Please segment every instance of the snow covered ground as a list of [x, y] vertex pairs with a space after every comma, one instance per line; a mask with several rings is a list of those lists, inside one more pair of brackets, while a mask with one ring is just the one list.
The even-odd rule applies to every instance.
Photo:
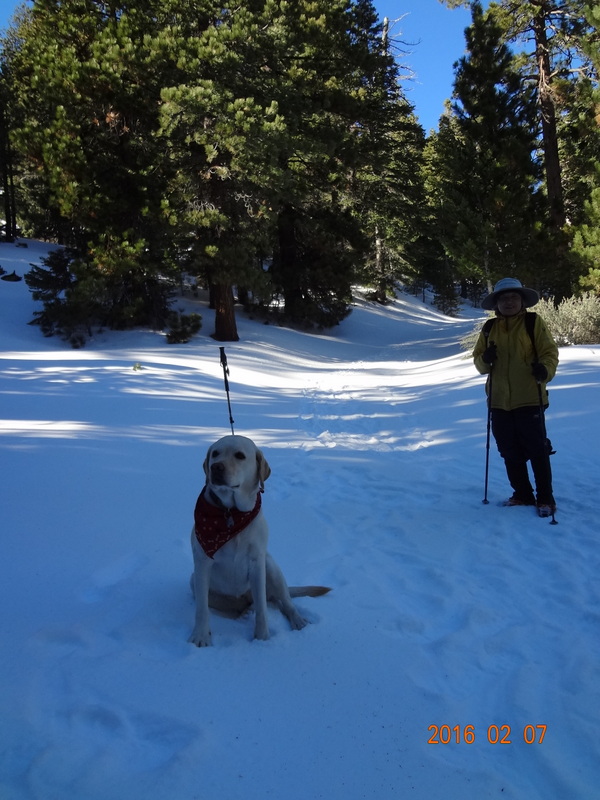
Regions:
[[[472, 311], [452, 320], [405, 294], [386, 309], [360, 301], [349, 318], [332, 332], [318, 336], [238, 318], [241, 342], [226, 345], [235, 432], [253, 438], [264, 450], [273, 471], [262, 500], [271, 531], [270, 548], [291, 583], [320, 583], [334, 588], [327, 597], [296, 601], [313, 625], [293, 633], [278, 611], [270, 610], [271, 640], [252, 642], [252, 620], [213, 617], [213, 649], [197, 649], [187, 643], [193, 616], [189, 535], [207, 445], [230, 431], [218, 344], [211, 339], [213, 313], [202, 307], [204, 328], [191, 344], [174, 346], [152, 331], [100, 334], [81, 351], [26, 325], [34, 308], [26, 285], [0, 281], [0, 418], [1, 520], [0, 799], [7, 800], [389, 800], [408, 797], [418, 800], [593, 800], [600, 797], [600, 566], [598, 524], [600, 346], [563, 348], [546, 424], [557, 453], [553, 458], [558, 526], [537, 518], [532, 509], [498, 506], [510, 492], [499, 457], [492, 445], [488, 506], [482, 504], [485, 457], [484, 383], [457, 343], [482, 314]], [[47, 249], [31, 241], [27, 249], [0, 243], [0, 265], [22, 275]]]

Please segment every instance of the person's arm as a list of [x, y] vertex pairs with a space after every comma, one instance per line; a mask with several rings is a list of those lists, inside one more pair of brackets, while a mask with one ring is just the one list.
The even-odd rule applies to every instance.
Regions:
[[495, 345], [493, 345], [492, 340], [481, 332], [476, 343], [473, 354], [474, 365], [480, 374], [489, 374], [492, 369], [495, 353]]
[[543, 319], [538, 315], [536, 321], [534, 332], [538, 362], [543, 365], [547, 372], [547, 376], [543, 378], [543, 382], [550, 382], [555, 375], [559, 360], [558, 355], [558, 348]]

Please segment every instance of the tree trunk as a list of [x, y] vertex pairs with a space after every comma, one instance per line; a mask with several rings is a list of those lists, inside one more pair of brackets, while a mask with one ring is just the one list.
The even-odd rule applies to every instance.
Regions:
[[550, 205], [550, 211], [552, 226], [558, 231], [562, 229], [566, 221], [565, 217], [564, 200], [558, 143], [555, 104], [551, 86], [552, 80], [547, 36], [545, 7], [542, 7], [533, 20], [538, 71], [538, 100], [541, 112], [544, 156], [548, 198]]
[[215, 332], [212, 337], [218, 341], [239, 341], [235, 316], [233, 290], [229, 284], [216, 284], [212, 286], [215, 305]]
[[289, 205], [285, 205], [279, 213], [278, 219], [279, 267], [279, 277], [284, 297], [284, 307], [285, 315], [294, 321], [302, 318], [303, 298], [298, 279], [297, 250], [295, 227], [295, 210]]
[[16, 235], [16, 217], [14, 203], [14, 188], [12, 180], [12, 161], [9, 140], [8, 128], [4, 111], [0, 106], [0, 171], [2, 175], [2, 181], [4, 204], [5, 228], [5, 240], [8, 242], [14, 242]]
[[549, 204], [549, 218], [554, 241], [556, 274], [554, 282], [554, 297], [557, 302], [572, 293], [572, 278], [564, 230], [566, 223], [566, 218], [557, 130], [555, 101], [552, 89], [552, 80], [546, 24], [547, 24], [548, 4], [542, 0], [540, 6], [540, 13], [535, 16], [533, 22], [538, 70], [538, 100], [541, 112], [543, 145], [547, 195]]
[[379, 231], [379, 226], [376, 224], [375, 233], [375, 273], [378, 279], [378, 285], [375, 292], [375, 298], [377, 302], [383, 305], [387, 304], [387, 289], [384, 271], [383, 246], [383, 241]]
[[237, 293], [238, 303], [243, 306], [246, 307], [250, 304], [250, 294], [248, 288], [241, 286], [237, 286]]

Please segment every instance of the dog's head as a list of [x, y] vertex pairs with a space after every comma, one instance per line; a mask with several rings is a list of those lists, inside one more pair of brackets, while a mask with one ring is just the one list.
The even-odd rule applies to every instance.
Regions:
[[230, 435], [222, 438], [209, 448], [203, 465], [206, 478], [206, 484], [227, 508], [236, 508], [241, 511], [250, 511], [255, 507], [257, 491], [264, 489], [264, 483], [271, 474], [271, 470], [261, 450], [248, 438], [237, 435]]

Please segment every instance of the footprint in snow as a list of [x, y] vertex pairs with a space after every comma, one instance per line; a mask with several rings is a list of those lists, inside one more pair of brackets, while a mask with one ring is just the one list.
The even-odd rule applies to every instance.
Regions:
[[121, 558], [114, 562], [94, 572], [90, 579], [90, 585], [82, 592], [82, 599], [88, 603], [93, 603], [101, 601], [115, 586], [127, 580], [147, 563], [147, 558], [141, 556], [136, 554], [131, 554]]

